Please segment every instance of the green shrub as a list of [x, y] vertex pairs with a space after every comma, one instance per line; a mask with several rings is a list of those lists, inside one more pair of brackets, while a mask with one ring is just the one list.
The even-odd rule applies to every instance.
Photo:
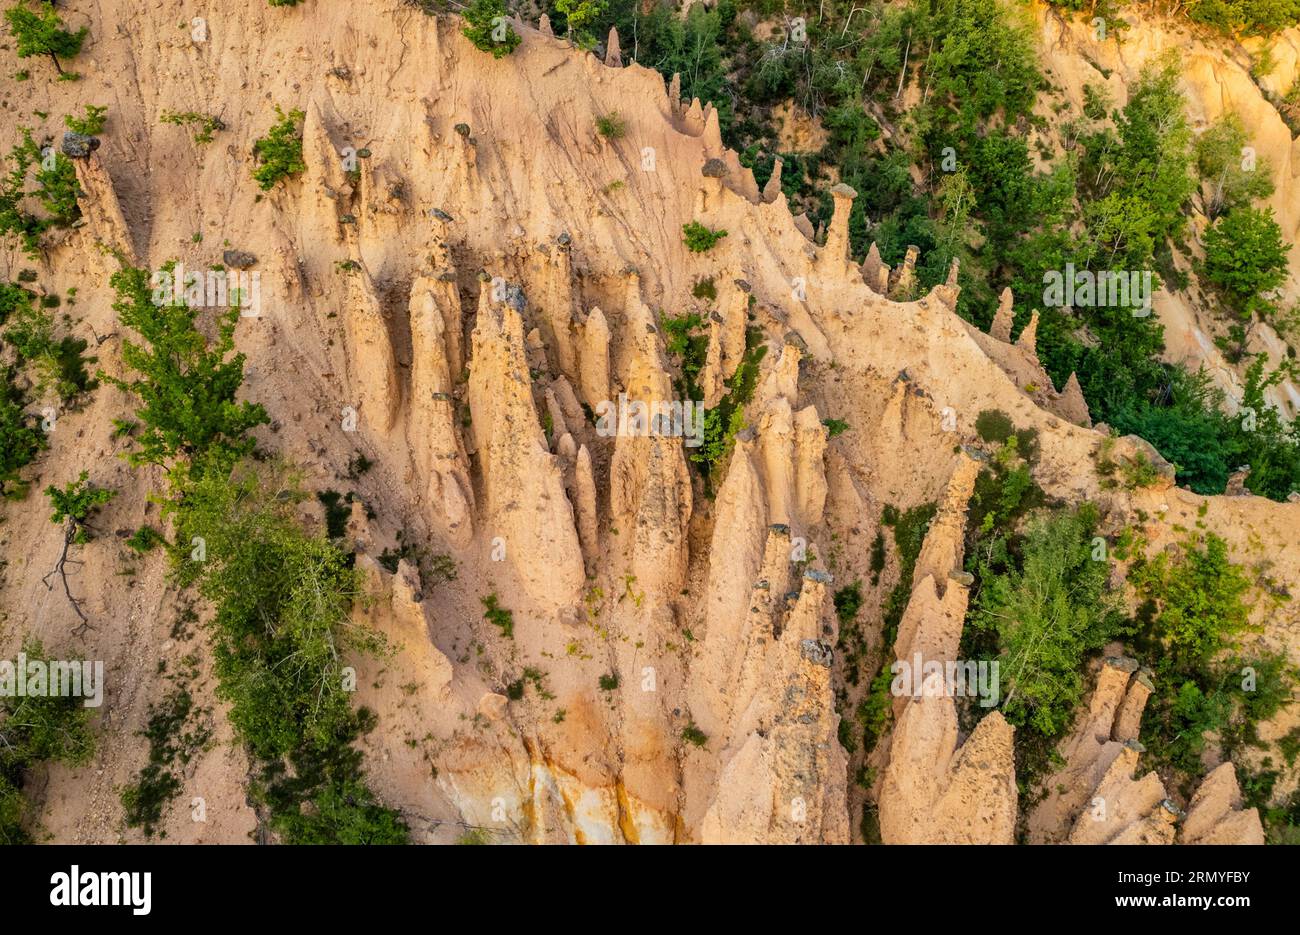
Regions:
[[692, 289], [692, 294], [695, 298], [710, 301], [716, 301], [717, 297], [717, 291], [713, 277], [703, 278], [696, 282]]
[[521, 38], [510, 25], [504, 0], [473, 0], [461, 13], [468, 24], [462, 31], [475, 47], [482, 51], [489, 52], [498, 59], [510, 54], [521, 43]]
[[704, 442], [689, 456], [692, 462], [700, 465], [707, 479], [713, 465], [729, 455], [735, 435], [744, 428], [744, 408], [751, 400], [756, 388], [760, 363], [768, 348], [762, 342], [762, 332], [758, 328], [747, 329], [745, 355], [733, 376], [725, 381], [728, 391], [718, 405], [706, 411], [704, 423]]
[[378, 804], [365, 784], [361, 753], [352, 745], [376, 724], [372, 712], [352, 708], [344, 662], [346, 652], [373, 654], [386, 650], [381, 635], [352, 621], [352, 607], [361, 592], [361, 578], [350, 556], [323, 535], [308, 534], [298, 523], [297, 512], [305, 497], [298, 473], [278, 464], [255, 466], [242, 462], [226, 473], [222, 459], [209, 452], [210, 465], [183, 475], [183, 495], [173, 497], [166, 509], [174, 515], [178, 542], [204, 541], [205, 561], [189, 561], [190, 552], [176, 553], [177, 571], [183, 581], [198, 574], [200, 592], [216, 607], [210, 633], [219, 698], [228, 705], [230, 721], [255, 766], [249, 795], [268, 809], [270, 827], [286, 843], [398, 843], [406, 840], [406, 829], [397, 813]]
[[138, 528], [126, 541], [126, 545], [133, 550], [142, 554], [147, 553], [166, 541], [163, 535], [151, 526], [145, 525]]
[[713, 230], [694, 220], [683, 225], [684, 242], [690, 251], [700, 253], [705, 252], [712, 248], [718, 241], [727, 236], [727, 230]]
[[980, 438], [985, 442], [1001, 444], [1007, 441], [1015, 431], [1014, 425], [1010, 417], [1000, 410], [982, 410], [977, 417], [975, 427]]
[[204, 144], [212, 141], [216, 132], [226, 129], [224, 122], [219, 118], [213, 115], [195, 112], [185, 112], [165, 111], [160, 118], [162, 123], [180, 126], [198, 125], [194, 138], [195, 143]]
[[705, 747], [708, 741], [708, 736], [692, 721], [681, 731], [681, 736], [683, 740], [692, 745], [701, 748]]
[[[48, 168], [40, 150], [29, 131], [25, 128], [20, 130], [22, 139], [11, 151], [8, 158], [13, 167], [0, 181], [0, 234], [15, 234], [29, 257], [39, 256], [41, 234], [52, 228], [72, 226], [81, 216], [77, 200], [80, 190], [77, 183], [75, 169], [70, 160], [60, 152], [53, 152], [50, 157], [54, 165]], [[30, 215], [24, 208], [24, 200], [34, 197], [44, 208], [45, 216]], [[27, 187], [29, 172], [37, 185], [33, 190]]]
[[835, 592], [833, 601], [837, 616], [841, 627], [848, 627], [854, 620], [861, 607], [863, 600], [860, 581], [856, 581]]
[[1208, 190], [1206, 201], [1207, 216], [1213, 221], [1223, 210], [1249, 206], [1251, 202], [1270, 197], [1273, 191], [1271, 168], [1266, 160], [1259, 160], [1248, 168], [1244, 165], [1243, 154], [1249, 139], [1239, 118], [1229, 112], [1204, 131], [1196, 140], [1194, 148], [1197, 169]]
[[597, 117], [596, 123], [597, 131], [602, 137], [612, 140], [622, 139], [626, 132], [626, 120], [617, 112], [611, 112]]
[[1207, 279], [1220, 290], [1230, 310], [1240, 319], [1248, 320], [1253, 313], [1265, 318], [1274, 311], [1274, 306], [1265, 294], [1281, 285], [1287, 274], [1289, 245], [1283, 239], [1280, 227], [1273, 218], [1271, 209], [1264, 211], [1248, 207], [1234, 207], [1206, 231], [1204, 271]]
[[99, 136], [105, 128], [107, 106], [86, 105], [84, 115], [80, 118], [65, 114], [64, 120], [67, 127], [75, 133], [87, 136]]
[[488, 621], [501, 630], [504, 637], [513, 639], [513, 615], [510, 610], [500, 607], [497, 595], [493, 593], [486, 597], [480, 599], [485, 609], [484, 616]]
[[833, 438], [847, 431], [850, 427], [846, 421], [832, 418], [822, 419], [822, 424], [827, 428], [829, 437]]
[[306, 170], [306, 164], [303, 157], [302, 129], [303, 111], [295, 109], [286, 115], [277, 104], [275, 110], [278, 119], [265, 136], [254, 142], [253, 155], [259, 164], [253, 171], [253, 176], [262, 190], [269, 190], [282, 180], [294, 177]]
[[620, 683], [619, 678], [617, 674], [608, 674], [599, 676], [599, 686], [602, 691], [611, 692], [617, 689]]
[[47, 446], [46, 435], [36, 427], [34, 418], [25, 414], [22, 397], [12, 380], [12, 369], [0, 364], [0, 493], [7, 498], [20, 498], [26, 494], [27, 486], [21, 479], [19, 471], [34, 460], [37, 454]]
[[683, 373], [682, 383], [679, 389], [685, 398], [696, 400], [703, 398], [698, 382], [698, 377], [706, 363], [708, 347], [708, 337], [704, 330], [704, 319], [697, 313], [688, 313], [678, 316], [663, 316], [660, 323], [665, 337], [665, 350], [680, 359]]
[[564, 18], [565, 25], [569, 38], [582, 48], [591, 48], [595, 45], [596, 37], [589, 28], [598, 20], [605, 11], [607, 0], [556, 0], [555, 8]]
[[90, 375], [87, 367], [98, 359], [82, 357], [89, 343], [85, 340], [66, 336], [56, 339], [54, 335], [54, 322], [44, 310], [29, 304], [12, 315], [4, 339], [15, 348], [18, 363], [28, 369], [34, 392], [38, 396], [52, 388], [65, 403], [81, 393], [92, 390], [99, 384]]

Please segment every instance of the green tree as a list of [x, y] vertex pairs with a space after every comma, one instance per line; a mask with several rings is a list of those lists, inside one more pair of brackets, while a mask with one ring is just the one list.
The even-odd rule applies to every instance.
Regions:
[[606, 6], [606, 0], [557, 0], [556, 9], [565, 17], [568, 37], [584, 48], [589, 48], [595, 45], [596, 37], [588, 30], [604, 13]]
[[50, 519], [55, 524], [67, 524], [69, 541], [78, 544], [85, 544], [91, 537], [89, 520], [99, 506], [107, 503], [116, 495], [116, 491], [100, 488], [88, 482], [88, 472], [82, 471], [76, 481], [68, 483], [62, 489], [50, 484], [45, 491], [53, 509]]
[[1206, 129], [1195, 141], [1195, 155], [1198, 172], [1204, 181], [1206, 214], [1212, 220], [1226, 210], [1249, 205], [1252, 201], [1268, 198], [1273, 191], [1271, 168], [1267, 160], [1255, 158], [1247, 152], [1249, 139], [1239, 118], [1234, 114], [1228, 114]]
[[[154, 290], [148, 271], [125, 265], [109, 280], [118, 294], [113, 307], [121, 324], [137, 333], [144, 341], [123, 340], [121, 357], [132, 374], [126, 380], [104, 375], [103, 379], [141, 399], [137, 416], [143, 428], [129, 457], [131, 465], [150, 464], [163, 465], [180, 458], [182, 471], [215, 463], [227, 470], [256, 444], [246, 433], [269, 419], [262, 405], [235, 399], [243, 379], [244, 354], [234, 352], [234, 330], [240, 314], [236, 307], [217, 315], [215, 337], [210, 341], [196, 325], [198, 309], [187, 306], [181, 297]], [[173, 266], [167, 265], [156, 280], [170, 276]], [[212, 451], [215, 461], [198, 458]]]
[[67, 30], [51, 2], [40, 2], [36, 11], [30, 9], [23, 1], [5, 12], [5, 17], [17, 42], [16, 53], [19, 58], [48, 54], [60, 76], [64, 74], [59, 58], [72, 58], [79, 54], [90, 29], [83, 27], [74, 33]]
[[229, 719], [257, 765], [252, 795], [269, 807], [272, 827], [286, 843], [402, 843], [407, 829], [397, 813], [377, 803], [364, 781], [360, 753], [352, 744], [375, 725], [372, 712], [352, 709], [344, 665], [347, 651], [373, 653], [383, 650], [382, 636], [352, 621], [351, 608], [360, 595], [361, 579], [351, 557], [324, 535], [305, 533], [296, 516], [305, 495], [299, 474], [278, 463], [260, 468], [244, 462], [227, 472], [224, 460], [209, 452], [211, 464], [188, 479], [182, 496], [169, 505], [181, 542], [202, 538], [206, 553], [204, 562], [180, 562], [181, 581], [200, 575], [199, 590], [217, 609], [210, 629], [220, 698], [229, 705]]
[[1108, 563], [1093, 559], [1093, 539], [1098, 519], [1095, 507], [1086, 504], [1072, 512], [1042, 515], [1031, 520], [1026, 528], [1018, 568], [984, 577], [970, 622], [977, 628], [997, 634], [1003, 712], [1012, 723], [1029, 727], [1050, 738], [1067, 728], [1085, 689], [1085, 659], [1122, 631], [1123, 617], [1114, 596], [1107, 592]]
[[510, 25], [504, 0], [474, 0], [462, 13], [468, 25], [461, 31], [481, 51], [489, 52], [498, 59], [510, 54], [521, 43], [521, 38]]
[[1265, 296], [1282, 284], [1287, 274], [1289, 245], [1283, 241], [1281, 229], [1274, 219], [1271, 209], [1262, 210], [1251, 207], [1235, 207], [1205, 232], [1205, 254], [1204, 271], [1208, 280], [1219, 289], [1229, 309], [1240, 319], [1249, 320], [1253, 314], [1266, 318], [1275, 310], [1275, 304]]

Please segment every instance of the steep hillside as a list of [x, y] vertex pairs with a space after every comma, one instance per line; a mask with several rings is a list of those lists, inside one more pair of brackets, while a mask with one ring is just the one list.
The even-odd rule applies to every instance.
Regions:
[[[61, 300], [54, 325], [87, 343], [106, 379], [65, 397], [20, 365], [11, 380], [49, 445], [22, 473], [31, 491], [3, 504], [0, 659], [35, 635], [53, 658], [102, 659], [107, 679], [89, 762], [34, 766], [22, 783], [37, 822], [59, 842], [295, 840], [266, 784], [263, 726], [229, 716], [249, 684], [231, 679], [230, 644], [217, 645], [240, 588], [215, 599], [195, 540], [237, 569], [240, 537], [209, 532], [264, 501], [355, 573], [358, 586], [297, 616], [248, 615], [267, 629], [307, 627], [343, 605], [337, 630], [363, 634], [321, 665], [376, 722], [356, 735], [366, 783], [419, 842], [579, 842], [1264, 841], [1265, 821], [1237, 784], [1272, 770], [1267, 801], [1284, 809], [1296, 787], [1290, 681], [1272, 706], [1225, 688], [1241, 743], [1221, 729], [1177, 763], [1146, 754], [1139, 740], [1150, 672], [1182, 645], [1165, 604], [1200, 547], [1220, 540], [1245, 589], [1222, 602], [1251, 625], [1205, 636], [1204, 666], [1270, 654], [1300, 664], [1300, 502], [1192, 493], [1146, 441], [1097, 427], [1077, 378], [1057, 389], [1038, 356], [1038, 314], [1014, 327], [1010, 292], [986, 331], [959, 315], [960, 263], [937, 285], [919, 288], [916, 250], [895, 264], [853, 246], [854, 188], [837, 185], [822, 237], [781, 191], [780, 169], [762, 186], [723, 141], [721, 115], [605, 39], [602, 57], [517, 20], [518, 47], [498, 58], [470, 43], [460, 19], [392, 1], [290, 6], [101, 2], [60, 9], [67, 24], [90, 27], [75, 81], [55, 81], [49, 62], [0, 54], [0, 69], [32, 76], [4, 86], [0, 141], [61, 145], [79, 185], [76, 222], [42, 232], [33, 256], [7, 236], [0, 259], [3, 280]], [[265, 406], [267, 422], [251, 427], [264, 494], [235, 485], [183, 445], [159, 464], [130, 465], [150, 422], [140, 395], [110, 381], [139, 377], [126, 346], [162, 342], [138, 329], [119, 270], [161, 271], [170, 261], [225, 287], [253, 274], [232, 338], [245, 359], [238, 398]], [[1103, 630], [1071, 657], [1078, 686], [1033, 710], [1015, 707], [1010, 664], [995, 708], [941, 689], [891, 693], [888, 662], [1000, 658], [987, 624], [996, 577], [1023, 573], [1028, 524], [1087, 510], [1069, 546], [1130, 626]], [[154, 728], [178, 685], [187, 690], [185, 757], [164, 757], [178, 782], [152, 828], [128, 823], [121, 798], [159, 748]], [[85, 473], [115, 497], [99, 506], [64, 580], [55, 570], [70, 540], [42, 491]], [[1081, 95], [1087, 40], [1046, 14], [1039, 20], [1063, 94]], [[1279, 179], [1273, 203], [1290, 237], [1300, 225], [1288, 140], [1258, 131]], [[704, 402], [703, 423], [610, 422], [622, 400]], [[1254, 102], [1226, 56], [1193, 73], [1200, 108], [1232, 92], [1237, 111]], [[1173, 353], [1232, 369], [1171, 339], [1198, 322], [1190, 300], [1168, 292], [1156, 300]], [[303, 163], [259, 187], [278, 104]], [[84, 153], [62, 133], [88, 103], [108, 107], [98, 146]], [[226, 305], [202, 296], [198, 325], [215, 347]], [[1158, 38], [1109, 66], [1117, 94]], [[147, 524], [167, 536], [168, 547], [134, 550], [127, 538]], [[339, 802], [315, 795], [302, 814], [327, 817]], [[1039, 753], [1059, 745], [1065, 765], [1049, 777]], [[1086, 819], [1095, 795], [1116, 803], [1103, 821]], [[194, 140], [204, 117], [218, 118], [211, 143]], [[276, 753], [299, 776], [320, 765]], [[1028, 774], [1040, 796], [1016, 790]]]

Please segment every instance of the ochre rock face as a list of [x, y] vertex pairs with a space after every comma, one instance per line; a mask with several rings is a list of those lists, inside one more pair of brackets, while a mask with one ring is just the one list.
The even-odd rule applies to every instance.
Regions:
[[[405, 815], [418, 840], [446, 842], [473, 828], [511, 842], [849, 842], [858, 840], [862, 802], [877, 803], [884, 842], [1139, 841], [1262, 841], [1258, 814], [1243, 807], [1230, 763], [1211, 771], [1181, 819], [1154, 773], [1134, 780], [1137, 732], [1149, 685], [1125, 663], [1104, 663], [1088, 706], [1061, 747], [1063, 791], [1019, 815], [1012, 726], [994, 710], [964, 734], [951, 696], [895, 697], [893, 726], [876, 748], [876, 782], [852, 783], [843, 736], [862, 732], [847, 708], [836, 592], [858, 580], [867, 594], [857, 634], [884, 660], [956, 661], [970, 594], [963, 573], [966, 509], [981, 463], [971, 455], [979, 412], [997, 408], [1040, 439], [1035, 478], [1049, 496], [1146, 517], [1144, 532], [1161, 545], [1200, 519], [1239, 551], [1262, 543], [1279, 586], [1300, 587], [1300, 505], [1197, 496], [1179, 489], [1104, 491], [1093, 465], [1100, 441], [1076, 379], [1057, 394], [1037, 357], [1035, 319], [1014, 335], [1008, 300], [987, 334], [955, 315], [956, 278], [918, 295], [915, 251], [892, 270], [877, 251], [849, 255], [850, 188], [837, 187], [824, 247], [790, 210], [776, 174], [763, 191], [721, 140], [718, 113], [608, 45], [604, 62], [533, 28], [503, 61], [474, 49], [452, 18], [356, 16], [351, 4], [305, 4], [290, 25], [259, 3], [223, 13], [221, 50], [170, 37], [187, 14], [177, 0], [145, 5], [105, 0], [119, 28], [97, 32], [78, 92], [115, 101], [107, 144], [77, 166], [86, 223], [51, 245], [43, 274], [56, 291], [76, 284], [86, 323], [101, 335], [117, 331], [102, 244], [153, 269], [174, 258], [200, 270], [219, 262], [223, 240], [261, 258], [262, 314], [239, 319], [235, 342], [248, 359], [243, 396], [265, 404], [274, 423], [258, 440], [302, 467], [311, 489], [355, 494], [347, 530], [368, 594], [352, 621], [387, 637], [393, 656], [355, 660], [359, 701], [376, 711], [379, 726], [360, 743], [378, 795]], [[144, 560], [128, 586], [108, 547], [86, 549], [82, 583], [98, 621], [96, 650], [124, 676], [105, 750], [93, 768], [53, 774], [45, 823], [57, 840], [116, 841], [118, 820], [97, 809], [139, 766], [156, 661], [184, 655], [167, 634], [174, 602], [161, 558]], [[149, 484], [122, 465], [107, 430], [125, 397], [105, 386], [79, 411], [62, 413], [43, 471], [70, 476], [90, 464], [122, 495], [104, 509], [105, 529], [141, 526]], [[71, 622], [30, 570], [51, 564], [60, 545], [44, 504], [33, 497], [6, 512], [4, 549], [31, 557], [0, 582], [10, 633], [65, 634]], [[867, 557], [885, 506], [937, 502], [893, 646], [882, 646], [880, 606], [898, 580], [894, 560], [873, 583]], [[168, 825], [172, 840], [241, 841], [256, 822], [241, 790], [249, 765], [226, 729], [194, 767], [209, 790], [210, 823]], [[715, 414], [741, 381], [753, 391], [732, 424], [643, 434], [599, 417], [627, 401], [703, 403]], [[250, 177], [252, 145], [271, 122], [270, 101], [304, 111], [304, 173], [263, 194]], [[707, 345], [696, 400], [681, 400], [685, 381], [668, 322], [698, 310]], [[184, 130], [158, 123], [160, 110], [219, 112], [234, 101], [218, 146], [196, 148]], [[703, 254], [685, 248], [682, 225], [698, 220], [728, 235]], [[627, 124], [620, 139], [602, 138], [594, 121], [617, 111]], [[50, 112], [74, 113], [71, 89], [52, 82]], [[483, 614], [489, 597], [512, 614], [511, 634]], [[123, 375], [119, 344], [97, 349], [104, 370]], [[701, 461], [722, 427], [737, 430], [705, 471]], [[122, 74], [168, 76], [147, 94]], [[12, 138], [17, 114], [5, 109], [0, 130]], [[695, 295], [711, 278], [716, 299]]]

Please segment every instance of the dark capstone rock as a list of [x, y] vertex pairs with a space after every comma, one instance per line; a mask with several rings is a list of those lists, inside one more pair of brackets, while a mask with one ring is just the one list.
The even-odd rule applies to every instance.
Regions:
[[748, 294], [753, 290], [750, 283], [743, 279], [734, 279], [733, 282], [741, 291]]
[[556, 238], [557, 243], [562, 247], [568, 247], [572, 241], [571, 235], [566, 231], [562, 231]]
[[255, 265], [258, 261], [257, 257], [253, 254], [249, 252], [237, 250], [224, 250], [222, 256], [222, 260], [224, 265], [229, 268], [240, 270], [247, 269]]
[[809, 569], [804, 572], [803, 576], [805, 579], [825, 584], [830, 584], [833, 580], [832, 575], [826, 571], [814, 569]]
[[468, 138], [470, 133], [470, 128], [468, 124], [464, 123], [457, 123], [454, 127], [455, 132], [465, 138]]
[[800, 641], [800, 653], [801, 657], [816, 665], [827, 668], [831, 667], [833, 660], [833, 650], [829, 644], [819, 640], [805, 639]]
[[439, 208], [434, 208], [429, 212], [434, 218], [444, 223], [451, 223], [455, 220], [451, 215]]
[[728, 170], [724, 161], [718, 158], [712, 158], [706, 161], [702, 169], [702, 176], [712, 178], [723, 178], [728, 174]]
[[512, 309], [521, 314], [525, 311], [526, 301], [522, 287], [514, 283], [507, 283], [505, 287], [505, 301]]
[[70, 158], [86, 158], [95, 150], [99, 148], [100, 140], [93, 136], [67, 131], [63, 137], [61, 147], [63, 153]]

